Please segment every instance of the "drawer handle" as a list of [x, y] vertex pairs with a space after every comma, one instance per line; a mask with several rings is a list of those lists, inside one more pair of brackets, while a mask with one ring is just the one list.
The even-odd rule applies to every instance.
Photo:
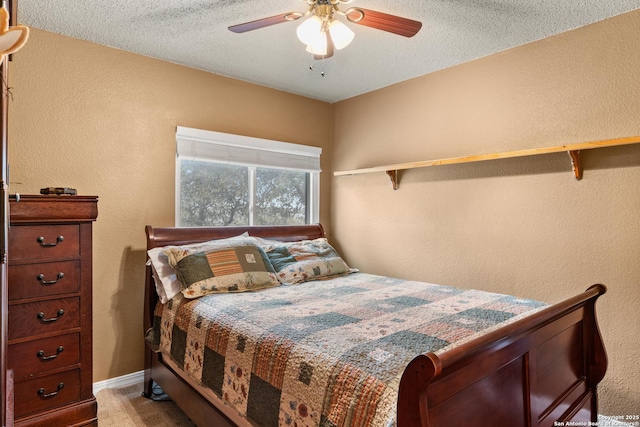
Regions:
[[44, 352], [43, 350], [39, 350], [36, 355], [37, 357], [43, 361], [46, 361], [56, 359], [60, 353], [64, 352], [64, 348], [63, 346], [59, 346], [56, 351], [56, 354], [51, 355], [47, 356], [44, 356]]
[[61, 235], [56, 238], [56, 242], [54, 243], [46, 243], [44, 242], [45, 238], [41, 236], [36, 239], [39, 244], [43, 247], [54, 247], [56, 246], [63, 241], [64, 241], [64, 237]]
[[57, 317], [49, 318], [45, 318], [45, 314], [43, 312], [39, 312], [36, 317], [43, 323], [49, 323], [57, 321], [64, 313], [64, 309], [59, 309], [57, 312]]
[[45, 280], [44, 275], [45, 274], [40, 274], [37, 276], [37, 280], [42, 283], [40, 284], [43, 285], [51, 285], [56, 284], [59, 280], [64, 278], [64, 274], [65, 273], [61, 272], [57, 274], [57, 278], [54, 280]]
[[58, 384], [57, 389], [56, 391], [46, 394], [45, 393], [45, 389], [43, 388], [38, 389], [37, 393], [40, 397], [45, 398], [50, 398], [56, 396], [64, 386], [64, 382], [63, 384], [62, 382]]

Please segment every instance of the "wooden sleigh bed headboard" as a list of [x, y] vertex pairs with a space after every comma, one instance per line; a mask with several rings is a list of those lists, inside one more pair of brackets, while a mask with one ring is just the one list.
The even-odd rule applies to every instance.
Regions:
[[[595, 301], [607, 291], [604, 285], [593, 285], [585, 292], [440, 354], [427, 353], [417, 356], [405, 369], [399, 388], [397, 418], [397, 427], [477, 426], [552, 427], [557, 421], [596, 422], [598, 410], [597, 386], [606, 373], [607, 359], [595, 313]], [[156, 381], [197, 425], [235, 426], [213, 401], [200, 393], [162, 360], [162, 355], [154, 353], [145, 345], [145, 395], [151, 397], [153, 385]], [[324, 237], [324, 231], [320, 225], [303, 226], [200, 228], [160, 228], [146, 227], [147, 249], [169, 245], [179, 245], [235, 236], [247, 231], [253, 236], [286, 241], [291, 241]], [[145, 293], [144, 332], [152, 326], [154, 309], [157, 299], [151, 268], [147, 267]]]
[[[311, 225], [283, 226], [255, 226], [251, 227], [243, 226], [217, 227], [179, 227], [157, 228], [147, 225], [145, 231], [147, 238], [147, 250], [157, 247], [173, 245], [181, 245], [197, 243], [237, 236], [250, 231], [252, 236], [282, 241], [312, 240], [318, 238], [325, 237], [325, 233], [321, 224], [313, 224]], [[153, 311], [158, 300], [158, 296], [155, 290], [155, 283], [149, 266], [147, 265], [145, 281], [145, 306], [144, 310], [145, 316], [145, 331], [150, 327], [153, 321]]]

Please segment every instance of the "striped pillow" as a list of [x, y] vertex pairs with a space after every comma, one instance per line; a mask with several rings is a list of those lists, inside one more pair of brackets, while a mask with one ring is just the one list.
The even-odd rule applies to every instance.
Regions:
[[264, 251], [253, 243], [250, 237], [244, 240], [232, 242], [216, 241], [191, 246], [173, 247], [165, 248], [164, 252], [168, 257], [182, 286], [182, 294], [187, 298], [195, 298], [214, 293], [242, 292], [263, 289], [280, 285], [273, 267]]

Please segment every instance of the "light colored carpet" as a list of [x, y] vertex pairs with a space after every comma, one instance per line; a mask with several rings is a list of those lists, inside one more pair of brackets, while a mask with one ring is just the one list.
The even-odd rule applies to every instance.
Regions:
[[100, 390], [96, 395], [98, 406], [98, 418], [100, 427], [135, 427], [139, 426], [162, 427], [195, 427], [194, 423], [170, 400], [154, 401], [142, 396], [143, 383], [124, 387]]

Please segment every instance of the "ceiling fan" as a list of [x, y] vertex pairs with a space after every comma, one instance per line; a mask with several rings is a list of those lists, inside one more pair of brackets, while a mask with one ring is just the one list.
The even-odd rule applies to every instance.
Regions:
[[313, 54], [315, 59], [324, 59], [332, 56], [335, 49], [341, 49], [347, 46], [354, 38], [354, 33], [349, 27], [337, 19], [337, 16], [342, 16], [349, 22], [385, 31], [407, 37], [412, 37], [423, 27], [421, 22], [367, 9], [351, 7], [345, 10], [340, 9], [340, 4], [349, 4], [354, 0], [302, 0], [310, 6], [306, 12], [290, 12], [227, 27], [231, 32], [242, 33], [273, 25], [296, 20], [305, 17], [309, 17], [297, 29], [298, 38], [307, 46], [307, 51]]

